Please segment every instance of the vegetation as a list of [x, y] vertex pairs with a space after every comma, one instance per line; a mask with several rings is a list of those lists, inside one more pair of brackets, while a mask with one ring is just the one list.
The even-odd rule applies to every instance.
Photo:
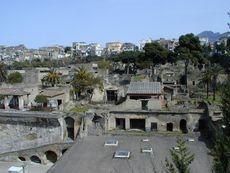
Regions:
[[73, 108], [69, 111], [74, 112], [83, 112], [83, 113], [88, 111], [88, 107], [84, 106], [77, 106]]
[[42, 106], [42, 107], [48, 103], [48, 100], [46, 96], [42, 95], [38, 95], [36, 96], [34, 101]]
[[22, 83], [23, 79], [23, 76], [18, 72], [12, 72], [14, 73], [10, 73], [7, 77], [7, 83], [12, 83], [10, 84], [18, 83]]
[[190, 62], [197, 64], [198, 63], [203, 63], [204, 59], [203, 60], [202, 48], [200, 44], [199, 38], [195, 36], [192, 34], [188, 34], [180, 36], [179, 41], [179, 45], [175, 48], [175, 52], [178, 58], [179, 59], [184, 61], [185, 65], [185, 83], [187, 89], [187, 80], [188, 70], [188, 66]]
[[212, 153], [214, 163], [213, 166], [216, 173], [230, 173], [230, 92], [229, 94], [230, 88], [230, 83], [227, 83], [223, 90], [222, 97], [222, 106], [223, 120], [220, 125], [216, 128], [216, 132], [213, 139], [213, 145], [211, 155]]
[[60, 75], [61, 74], [57, 73], [54, 69], [52, 70], [45, 76], [44, 77], [42, 80], [43, 86], [44, 84], [47, 85], [51, 85], [53, 87], [60, 82]]
[[0, 94], [0, 101], [4, 99], [4, 96]]
[[206, 96], [208, 100], [209, 97], [209, 89], [212, 78], [212, 73], [210, 69], [205, 69], [207, 70], [203, 73], [202, 77], [201, 82], [206, 85]]
[[147, 58], [152, 61], [152, 62], [154, 66], [158, 64], [162, 64], [166, 62], [169, 51], [163, 47], [158, 43], [154, 43], [156, 42], [152, 43], [146, 43], [144, 47], [145, 54], [145, 58]]
[[29, 68], [44, 67], [49, 67], [47, 68], [56, 67], [60, 67], [67, 66], [69, 64], [69, 60], [64, 58], [64, 59], [59, 60], [55, 60], [47, 59], [42, 60], [38, 58], [34, 59], [30, 61], [28, 60], [17, 62], [19, 61], [15, 61], [11, 64], [13, 65], [9, 65], [9, 69], [16, 70], [20, 70], [25, 68]]
[[217, 83], [217, 79], [219, 75], [219, 74], [223, 72], [223, 70], [221, 66], [214, 64], [211, 68], [212, 79], [212, 83], [213, 95], [213, 99], [215, 102], [216, 96]]
[[104, 60], [97, 61], [98, 67], [98, 68], [103, 69], [111, 69], [112, 67], [110, 62], [103, 59]]
[[216, 173], [230, 173], [230, 137], [225, 134], [224, 135], [223, 129], [219, 128], [216, 132], [214, 143], [211, 154], [213, 157], [214, 165], [213, 165], [215, 172]]
[[76, 95], [76, 98], [79, 99], [79, 97], [81, 94], [82, 92], [88, 99], [91, 95], [94, 88], [95, 87], [99, 87], [102, 91], [103, 87], [103, 84], [101, 78], [97, 77], [94, 76], [93, 73], [89, 72], [83, 67], [79, 67], [76, 71], [74, 75], [73, 79], [71, 83], [72, 86]]
[[4, 63], [0, 62], [0, 83], [6, 81], [7, 77], [6, 65]]
[[181, 136], [177, 138], [177, 143], [176, 147], [179, 149], [171, 149], [170, 151], [173, 163], [169, 162], [169, 161], [166, 157], [166, 163], [167, 173], [190, 173], [190, 169], [189, 166], [192, 162], [194, 159], [194, 154], [192, 154], [186, 146], [186, 142]]

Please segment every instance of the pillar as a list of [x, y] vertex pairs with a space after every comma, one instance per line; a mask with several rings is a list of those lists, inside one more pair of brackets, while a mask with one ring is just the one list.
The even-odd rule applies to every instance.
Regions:
[[126, 130], [130, 129], [130, 119], [129, 118], [125, 118], [125, 128]]
[[23, 96], [18, 96], [19, 106], [19, 110], [23, 109], [24, 107], [24, 103]]
[[5, 96], [4, 99], [4, 106], [6, 110], [10, 109], [9, 104], [9, 100], [8, 96]]

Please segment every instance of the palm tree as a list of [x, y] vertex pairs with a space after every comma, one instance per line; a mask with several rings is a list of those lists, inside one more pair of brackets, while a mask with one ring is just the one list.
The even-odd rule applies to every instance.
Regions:
[[47, 84], [51, 84], [52, 87], [56, 86], [54, 85], [60, 82], [60, 74], [53, 69], [47, 74], [47, 75], [43, 77], [42, 82], [43, 83]]
[[0, 82], [2, 82], [6, 81], [7, 77], [5, 76], [7, 76], [6, 65], [4, 63], [0, 62]]
[[212, 78], [212, 72], [209, 68], [203, 73], [202, 77], [201, 82], [205, 84], [206, 86], [207, 100], [209, 96], [209, 88]]
[[89, 93], [91, 93], [94, 87], [100, 86], [99, 87], [101, 90], [103, 87], [102, 80], [98, 77], [94, 77], [93, 73], [87, 71], [87, 69], [82, 66], [77, 69], [75, 73], [72, 81], [71, 84], [73, 86], [74, 90], [75, 93], [77, 98], [81, 95], [82, 92], [85, 92], [85, 95], [89, 96]]
[[216, 94], [217, 79], [219, 74], [223, 72], [223, 70], [221, 66], [215, 64], [215, 65], [211, 67], [212, 79], [211, 83], [212, 81], [213, 96], [213, 100], [215, 100], [216, 96], [215, 98]]

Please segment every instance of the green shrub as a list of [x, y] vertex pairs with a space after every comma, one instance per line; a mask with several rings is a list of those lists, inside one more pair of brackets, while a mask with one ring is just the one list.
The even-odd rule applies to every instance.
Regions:
[[16, 83], [20, 83], [24, 80], [23, 79], [22, 75], [18, 72], [12, 72], [14, 73], [10, 73], [7, 77], [7, 83], [12, 83], [10, 84]]

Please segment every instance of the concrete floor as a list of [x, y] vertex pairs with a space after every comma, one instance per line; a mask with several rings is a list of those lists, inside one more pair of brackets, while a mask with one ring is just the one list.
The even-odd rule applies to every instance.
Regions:
[[[27, 168], [27, 172], [25, 173], [46, 173], [47, 170], [53, 165], [49, 164], [51, 165], [47, 165], [35, 164], [27, 162], [26, 165], [28, 165]], [[0, 173], [8, 173], [8, 169], [12, 166], [18, 166], [23, 165], [23, 162], [2, 162], [1, 160], [0, 165]]]
[[[63, 156], [47, 173], [96, 173], [141, 173], [165, 173], [165, 158], [170, 156], [169, 151], [176, 143], [176, 137], [156, 136], [147, 137], [139, 136], [135, 136], [92, 136], [86, 137], [77, 141]], [[196, 138], [194, 142], [187, 142], [187, 145], [190, 149], [195, 155], [195, 159], [191, 165], [191, 173], [196, 173], [200, 172], [205, 173], [211, 173], [211, 159], [208, 154], [209, 150], [206, 148], [206, 144]], [[113, 158], [114, 152], [118, 149], [128, 149], [131, 153], [131, 157], [128, 159], [117, 159]], [[116, 139], [119, 141], [119, 145], [116, 147], [105, 147], [104, 142], [108, 139]], [[141, 153], [141, 148], [153, 148], [153, 154], [147, 153]], [[141, 141], [145, 138], [149, 138], [149, 142], [145, 143]]]

